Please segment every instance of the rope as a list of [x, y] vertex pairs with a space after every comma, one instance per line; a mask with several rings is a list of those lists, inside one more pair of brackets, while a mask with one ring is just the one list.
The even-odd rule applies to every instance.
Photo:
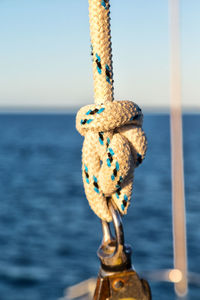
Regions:
[[89, 0], [90, 27], [93, 57], [93, 69], [95, 100], [95, 104], [82, 107], [77, 114], [76, 119], [76, 127], [80, 134], [85, 137], [82, 152], [82, 172], [85, 192], [90, 205], [94, 212], [103, 220], [108, 222], [113, 221], [108, 207], [108, 201], [113, 200], [122, 215], [127, 213], [127, 210], [130, 203], [134, 170], [143, 160], [145, 156], [147, 144], [146, 138], [142, 128], [143, 116], [140, 108], [134, 103], [130, 101], [113, 101], [113, 79], [110, 29], [110, 6], [108, 0]]
[[113, 101], [113, 81], [112, 58], [111, 40], [110, 27], [110, 6], [108, 0], [89, 0], [89, 9], [90, 25], [91, 47], [93, 59], [93, 73], [94, 89], [94, 93], [95, 103], [99, 104], [103, 103], [107, 101]]

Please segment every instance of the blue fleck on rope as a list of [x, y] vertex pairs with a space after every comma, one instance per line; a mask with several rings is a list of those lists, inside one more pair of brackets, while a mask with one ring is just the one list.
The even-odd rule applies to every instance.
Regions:
[[[92, 116], [96, 114], [101, 114], [105, 109], [105, 107], [100, 107], [102, 108], [96, 108], [92, 110], [90, 109], [84, 114], [87, 116]], [[80, 123], [81, 125], [90, 124], [94, 119], [94, 118], [92, 119], [81, 119]]]
[[111, 71], [108, 65], [106, 64], [105, 68], [106, 72], [106, 81], [110, 84], [111, 84], [111, 80], [110, 82], [111, 78]]
[[105, 109], [105, 107], [100, 107], [102, 108], [97, 109], [99, 108], [94, 108], [96, 109], [92, 110], [91, 109], [87, 111], [85, 115], [93, 115], [97, 113], [97, 114], [101, 114]]
[[96, 177], [94, 175], [93, 177], [93, 181], [94, 179], [93, 183], [94, 187], [94, 191], [99, 194], [100, 193], [99, 188], [98, 182]]
[[116, 187], [117, 189], [121, 189], [121, 184], [123, 180], [122, 176], [121, 175], [117, 183]]
[[110, 144], [110, 138], [107, 137], [107, 141], [106, 145], [107, 149]]
[[84, 171], [85, 175], [85, 179], [88, 184], [90, 183], [89, 180], [89, 176], [88, 169], [86, 165], [84, 165], [84, 169], [85, 167]]
[[119, 199], [119, 197], [121, 193], [121, 184], [123, 180], [122, 176], [121, 175], [117, 183], [116, 187], [117, 189], [115, 194], [118, 199]]
[[86, 111], [86, 115], [88, 115], [92, 112], [91, 108], [87, 113]]
[[100, 109], [99, 109], [97, 113], [100, 114], [106, 109], [103, 107]]
[[88, 124], [92, 122], [94, 120], [92, 119], [83, 119], [85, 120], [81, 120], [81, 125]]
[[111, 176], [111, 180], [114, 181], [117, 176], [117, 174], [119, 170], [119, 165], [118, 161], [116, 161], [115, 168], [113, 171], [113, 174]]
[[110, 149], [109, 147], [108, 151], [107, 156], [108, 154], [107, 163], [108, 167], [111, 167], [111, 164], [113, 161], [114, 152], [111, 147]]
[[109, 0], [102, 0], [101, 2], [102, 6], [106, 9], [108, 9], [109, 4], [108, 1]]
[[96, 58], [97, 70], [100, 75], [102, 73], [102, 69], [101, 60], [100, 56], [96, 53], [96, 56], [97, 60]]
[[121, 207], [124, 212], [126, 205], [127, 207], [128, 199], [128, 198], [126, 194], [124, 196], [124, 200], [122, 202]]
[[104, 138], [103, 134], [105, 134], [103, 132], [99, 132], [99, 141], [102, 146], [104, 145]]

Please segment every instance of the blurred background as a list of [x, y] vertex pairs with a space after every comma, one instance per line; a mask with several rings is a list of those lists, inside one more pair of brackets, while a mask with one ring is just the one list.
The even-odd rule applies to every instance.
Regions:
[[[21, 0], [0, 0], [0, 38], [1, 42], [0, 71], [0, 300], [37, 300], [44, 299], [55, 300], [62, 296], [65, 288], [88, 278], [96, 276], [99, 268], [96, 252], [101, 240], [101, 229], [100, 222], [90, 209], [84, 194], [81, 173], [81, 150], [83, 139], [75, 130], [75, 114], [79, 107], [93, 102], [92, 64], [90, 54], [88, 2], [83, 0], [42, 0], [29, 1]], [[171, 213], [171, 172], [169, 110], [169, 29], [168, 0], [130, 1], [111, 0], [111, 21], [115, 91], [115, 100], [134, 100], [144, 111], [144, 129], [147, 135], [149, 148], [146, 159], [140, 168], [136, 169], [132, 203], [124, 222], [126, 240], [133, 246], [133, 263], [137, 271], [164, 269], [173, 267], [173, 255]], [[200, 189], [199, 185], [200, 171], [199, 149], [200, 145], [200, 91], [199, 87], [200, 69], [200, 2], [196, 0], [181, 0], [181, 41], [182, 85], [185, 190], [186, 195], [188, 252], [189, 271], [200, 273], [200, 234], [199, 230], [200, 210]], [[150, 282], [154, 299], [175, 299], [172, 283]], [[190, 284], [188, 299], [199, 299], [199, 288]]]

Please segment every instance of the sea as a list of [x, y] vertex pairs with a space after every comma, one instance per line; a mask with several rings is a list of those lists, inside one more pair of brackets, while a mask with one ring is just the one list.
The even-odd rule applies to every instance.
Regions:
[[[84, 191], [81, 175], [81, 151], [83, 139], [75, 129], [75, 114], [4, 114], [0, 114], [0, 300], [56, 300], [62, 297], [66, 288], [89, 278], [97, 276], [99, 269], [99, 261], [96, 252], [102, 240], [101, 224], [98, 218], [89, 207]], [[170, 127], [168, 114], [149, 114], [144, 116], [144, 127], [148, 140], [148, 153], [143, 163], [135, 172], [135, 176], [132, 202], [127, 215], [123, 220], [126, 242], [131, 245], [133, 250], [132, 261], [137, 273], [142, 273], [173, 268], [173, 257], [171, 187]], [[200, 273], [200, 114], [184, 114], [183, 119], [184, 154], [184, 166], [187, 220], [188, 266], [190, 272]], [[176, 300], [173, 283], [149, 280], [154, 300]], [[189, 293], [186, 299], [200, 300], [200, 287], [193, 283], [189, 284]]]

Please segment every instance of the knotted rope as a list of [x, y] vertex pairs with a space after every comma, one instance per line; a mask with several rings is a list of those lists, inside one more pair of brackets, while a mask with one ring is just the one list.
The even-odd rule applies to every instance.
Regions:
[[111, 46], [109, 0], [89, 0], [90, 27], [93, 57], [93, 69], [95, 100], [96, 105], [88, 105], [80, 109], [76, 118], [76, 127], [80, 134], [85, 137], [82, 152], [82, 169], [85, 192], [90, 205], [94, 212], [103, 220], [110, 222], [112, 218], [108, 208], [108, 202], [112, 198], [121, 213], [126, 214], [131, 199], [133, 176], [134, 169], [141, 163], [145, 156], [147, 143], [145, 135], [141, 127], [142, 126], [143, 116], [140, 108], [134, 103], [130, 101], [113, 101], [113, 80]]

